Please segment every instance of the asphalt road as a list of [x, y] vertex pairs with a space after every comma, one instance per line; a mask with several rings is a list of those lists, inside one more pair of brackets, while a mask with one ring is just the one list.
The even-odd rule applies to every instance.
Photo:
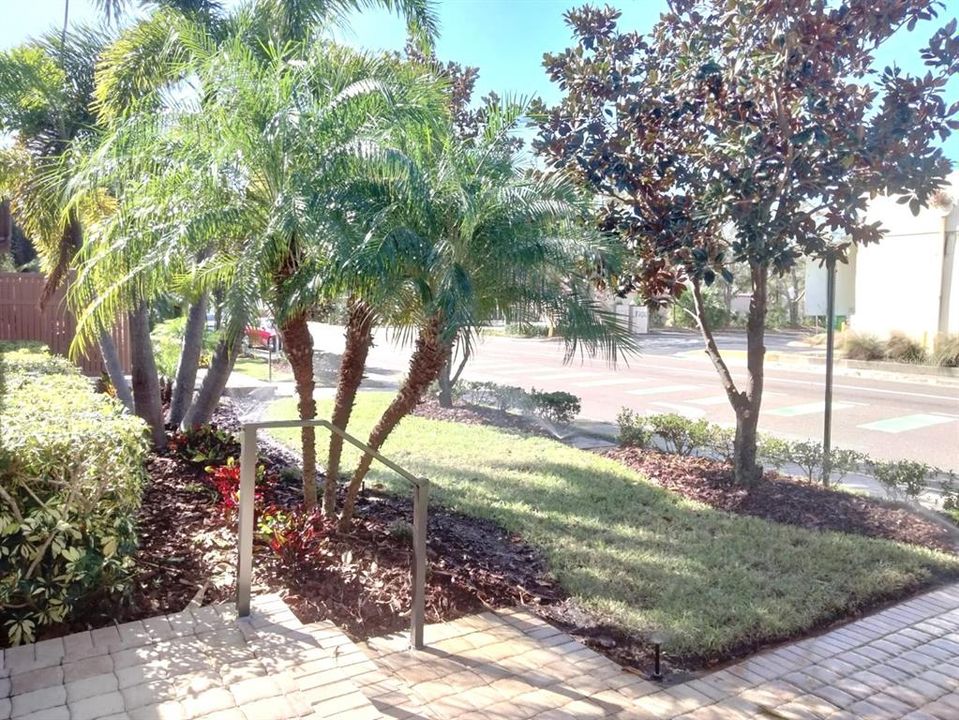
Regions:
[[[674, 412], [732, 426], [735, 420], [716, 373], [694, 334], [655, 334], [642, 339], [642, 354], [614, 367], [600, 359], [580, 358], [564, 365], [562, 343], [552, 340], [491, 337], [482, 340], [464, 373], [465, 378], [540, 389], [569, 391], [583, 398], [581, 418], [612, 423], [622, 406], [644, 413]], [[883, 459], [910, 458], [959, 472], [959, 382], [932, 382], [927, 378], [896, 376], [864, 378], [840, 373], [834, 379], [833, 445], [858, 450]], [[822, 367], [767, 366], [760, 430], [791, 439], [822, 439], [824, 379]], [[369, 386], [389, 386], [405, 369], [410, 349], [396, 346], [381, 332], [369, 359]], [[718, 339], [737, 382], [744, 378], [744, 341], [741, 334], [723, 335]], [[342, 347], [342, 329], [317, 325], [313, 330], [317, 347], [333, 363]], [[771, 334], [766, 343], [770, 350], [797, 352], [794, 334]]]

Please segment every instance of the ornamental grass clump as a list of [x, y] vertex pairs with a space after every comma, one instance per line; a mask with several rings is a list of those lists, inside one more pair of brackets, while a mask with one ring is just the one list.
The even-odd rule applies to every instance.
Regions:
[[95, 393], [91, 384], [69, 362], [42, 352], [23, 350], [0, 354], [0, 556], [3, 570], [0, 576], [0, 605], [4, 620], [3, 632], [10, 645], [33, 641], [40, 627], [62, 622], [83, 605], [101, 595], [125, 591], [133, 565], [136, 513], [140, 503], [146, 453], [144, 421], [123, 411], [121, 405], [107, 395]]

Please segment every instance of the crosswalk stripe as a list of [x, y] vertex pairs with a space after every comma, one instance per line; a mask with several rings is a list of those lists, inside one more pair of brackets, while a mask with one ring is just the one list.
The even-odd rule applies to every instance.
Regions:
[[655, 401], [649, 404], [659, 407], [662, 407], [682, 416], [694, 419], [700, 418], [706, 416], [706, 410], [698, 407], [692, 407], [679, 403], [674, 403], [662, 401]]
[[651, 395], [663, 393], [677, 392], [689, 390], [694, 390], [698, 388], [698, 386], [692, 385], [673, 385], [671, 386], [662, 386], [650, 388], [644, 388], [625, 391], [629, 394], [638, 395]]
[[951, 422], [956, 422], [955, 418], [940, 415], [922, 414], [914, 414], [881, 420], [859, 425], [860, 429], [870, 430], [894, 434]]
[[[793, 417], [819, 413], [824, 413], [824, 402], [815, 402], [777, 408], [768, 411], [768, 415], [774, 415], [782, 417]], [[858, 405], [860, 403], [834, 402], [832, 406], [833, 410], [841, 410]]]
[[471, 366], [467, 365], [467, 370], [496, 373], [513, 370], [517, 367], [516, 363], [493, 363], [495, 364], [485, 365], [479, 364]]
[[705, 406], [728, 404], [730, 399], [725, 395], [717, 395], [708, 397], [688, 400], [687, 402]]
[[596, 387], [633, 384], [647, 382], [649, 378], [616, 378], [612, 379], [592, 380], [573, 384], [578, 387]]
[[568, 371], [556, 372], [552, 372], [546, 371], [548, 374], [538, 375], [534, 378], [537, 380], [565, 380], [581, 378], [592, 377], [597, 374], [594, 372], [586, 372], [578, 370], [566, 370]]

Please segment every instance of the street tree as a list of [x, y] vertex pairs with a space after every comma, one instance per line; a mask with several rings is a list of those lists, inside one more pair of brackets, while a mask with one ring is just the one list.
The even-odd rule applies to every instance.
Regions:
[[[900, 195], [915, 213], [940, 189], [951, 166], [935, 143], [957, 128], [958, 103], [945, 102], [946, 82], [959, 71], [959, 44], [955, 19], [933, 33], [921, 55], [928, 72], [917, 77], [895, 66], [876, 71], [874, 54], [896, 34], [927, 26], [946, 5], [940, 0], [809, 0], [674, 0], [647, 36], [619, 28], [620, 12], [586, 6], [566, 13], [576, 44], [560, 53], [545, 55], [544, 67], [565, 94], [558, 106], [544, 112], [537, 147], [548, 168], [588, 185], [603, 200], [598, 224], [618, 234], [635, 259], [634, 269], [621, 278], [620, 293], [638, 290], [652, 303], [691, 293], [707, 354], [718, 373], [736, 417], [734, 470], [737, 482], [750, 484], [762, 477], [755, 450], [764, 379], [764, 336], [770, 278], [789, 273], [802, 256], [816, 261], [835, 251], [842, 261], [849, 246], [879, 242], [885, 229], [863, 219], [868, 199], [880, 193]], [[704, 310], [703, 289], [721, 277], [729, 280], [731, 263], [749, 267], [751, 297], [747, 320], [746, 381], [738, 384], [718, 348]]]

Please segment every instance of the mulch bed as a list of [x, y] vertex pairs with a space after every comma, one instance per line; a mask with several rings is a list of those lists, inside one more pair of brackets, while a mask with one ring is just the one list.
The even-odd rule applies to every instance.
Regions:
[[[140, 543], [131, 595], [125, 599], [101, 598], [74, 613], [79, 620], [46, 629], [39, 639], [184, 609], [189, 604], [231, 601], [235, 596], [236, 511], [224, 508], [202, 464], [186, 461], [171, 452], [152, 457], [147, 468], [149, 478], [138, 520]], [[396, 497], [371, 487], [360, 494], [352, 532], [346, 536], [324, 527], [324, 542], [299, 561], [259, 541], [255, 547], [253, 593], [279, 592], [303, 622], [331, 620], [356, 641], [409, 628], [412, 502], [408, 497]], [[630, 668], [650, 668], [650, 647], [644, 640], [598, 621], [562, 592], [537, 551], [493, 523], [452, 512], [432, 503], [429, 509], [427, 622], [440, 622], [485, 609], [524, 604], [601, 653]], [[616, 448], [605, 453], [670, 490], [720, 509], [819, 530], [838, 530], [955, 551], [947, 529], [903, 509], [768, 473], [761, 485], [748, 489], [732, 485], [730, 467], [712, 460]], [[525, 434], [552, 435], [530, 419], [486, 407], [466, 405], [447, 410], [430, 401], [417, 407], [416, 415], [433, 419], [493, 426]], [[294, 508], [302, 501], [296, 455], [280, 445], [260, 437], [260, 461], [274, 482], [270, 501], [281, 508]], [[216, 415], [219, 426], [235, 433], [237, 421], [229, 409]], [[689, 666], [709, 666], [729, 658], [698, 659]], [[668, 682], [680, 682], [686, 675], [674, 665]]]
[[[191, 603], [227, 602], [235, 597], [236, 511], [222, 506], [201, 463], [188, 462], [169, 452], [152, 457], [147, 467], [149, 478], [138, 520], [139, 547], [131, 595], [124, 599], [99, 598], [74, 614], [78, 621], [46, 628], [40, 639], [181, 610]], [[279, 592], [303, 623], [330, 619], [357, 640], [409, 628], [412, 499], [392, 496], [373, 488], [361, 492], [352, 531], [346, 536], [324, 525], [324, 539], [307, 558], [292, 562], [264, 542], [255, 543], [253, 593]], [[564, 597], [537, 551], [492, 523], [458, 514], [430, 504], [428, 528], [428, 579], [426, 603], [427, 622], [439, 622], [491, 608], [558, 602]], [[270, 501], [281, 508], [295, 508], [303, 497], [297, 473], [282, 474], [285, 468], [294, 468], [295, 456], [283, 448], [261, 438], [261, 462], [275, 482]]]
[[632, 448], [617, 448], [606, 451], [606, 455], [619, 461], [667, 489], [721, 510], [816, 530], [830, 530], [898, 541], [951, 552], [956, 552], [955, 534], [943, 525], [923, 517], [915, 512], [891, 504], [812, 484], [774, 472], [766, 472], [762, 482], [749, 488], [734, 484], [731, 465], [720, 461], [698, 457], [681, 456]]

